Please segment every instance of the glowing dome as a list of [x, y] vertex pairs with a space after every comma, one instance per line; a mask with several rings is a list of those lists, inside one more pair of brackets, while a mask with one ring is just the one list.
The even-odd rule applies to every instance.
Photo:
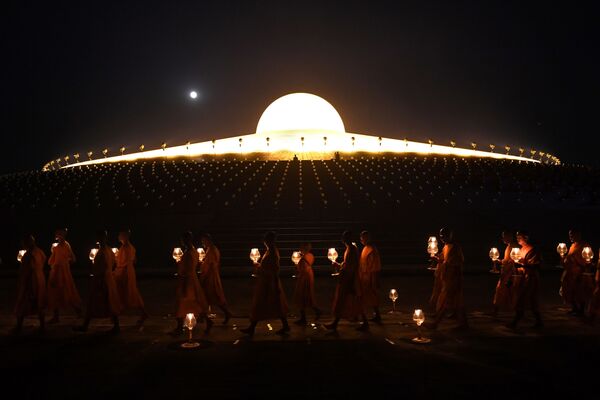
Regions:
[[270, 104], [264, 111], [259, 120], [256, 131], [257, 134], [290, 133], [345, 133], [345, 128], [343, 122], [339, 114], [331, 104], [319, 96], [307, 93], [293, 93], [281, 97]]

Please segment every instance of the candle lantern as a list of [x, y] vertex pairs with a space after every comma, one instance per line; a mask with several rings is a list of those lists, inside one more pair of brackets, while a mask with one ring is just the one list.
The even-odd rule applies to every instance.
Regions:
[[260, 259], [261, 255], [258, 248], [252, 248], [249, 256], [253, 263], [258, 263], [259, 259]]
[[520, 254], [520, 248], [515, 247], [513, 248], [512, 248], [510, 253], [510, 257], [514, 262], [518, 262], [521, 259]]
[[500, 272], [497, 268], [497, 263], [499, 259], [500, 255], [500, 254], [497, 248], [493, 247], [492, 247], [489, 252], [489, 256], [492, 261], [492, 269], [489, 271], [492, 273], [496, 273], [496, 274]]
[[292, 262], [296, 265], [298, 265], [302, 257], [301, 253], [298, 251], [294, 251], [292, 254], [291, 258]]
[[119, 249], [115, 247], [114, 247], [110, 249], [112, 250], [112, 251], [115, 256], [118, 254]]
[[22, 259], [26, 252], [26, 250], [19, 250], [17, 256], [17, 260], [19, 263], [22, 262]]
[[96, 248], [92, 248], [90, 251], [89, 256], [89, 258], [93, 263], [98, 252], [98, 249]]
[[327, 255], [328, 259], [332, 262], [333, 267], [333, 271], [332, 276], [338, 276], [339, 274], [335, 263], [337, 259], [338, 255], [338, 254], [335, 248], [329, 248], [328, 251]]
[[434, 257], [439, 251], [437, 240], [438, 239], [434, 236], [430, 236], [428, 240], [427, 251], [430, 257], [430, 264], [428, 267], [429, 270], [431, 270], [435, 271], [437, 268], [436, 261]]
[[590, 264], [594, 256], [593, 250], [591, 249], [592, 248], [587, 246], [583, 248], [582, 252], [582, 256], [586, 262], [586, 263]]
[[181, 347], [186, 348], [195, 348], [200, 346], [200, 344], [199, 343], [192, 340], [192, 332], [197, 322], [194, 314], [192, 313], [188, 313], [185, 318], [184, 323], [184, 327], [189, 330], [188, 331], [189, 337], [188, 336], [188, 341], [182, 344], [181, 343]]
[[205, 250], [201, 247], [197, 249], [199, 260], [199, 262], [203, 262], [205, 258], [206, 254]]
[[568, 251], [567, 245], [564, 243], [559, 243], [556, 250], [557, 250], [558, 255], [559, 254], [561, 258], [563, 258], [567, 255]]
[[388, 313], [392, 314], [396, 313], [395, 304], [395, 303], [398, 298], [398, 293], [396, 289], [391, 289], [389, 293], [389, 297], [392, 301], [393, 307], [391, 311]]
[[414, 313], [413, 314], [413, 321], [417, 324], [418, 336], [411, 340], [415, 343], [423, 344], [428, 343], [432, 340], [430, 339], [422, 336], [421, 330], [421, 326], [424, 322], [425, 320], [425, 316], [422, 310], [420, 309], [415, 309]]
[[182, 255], [183, 257], [183, 252], [181, 248], [179, 247], [175, 247], [173, 250], [172, 255], [173, 259], [177, 262], [181, 261]]

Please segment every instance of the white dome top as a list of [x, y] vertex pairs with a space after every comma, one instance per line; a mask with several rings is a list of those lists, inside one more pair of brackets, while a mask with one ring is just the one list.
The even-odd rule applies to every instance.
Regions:
[[307, 134], [314, 133], [345, 133], [345, 128], [343, 122], [339, 114], [331, 104], [319, 96], [307, 93], [293, 93], [281, 97], [270, 104], [264, 111], [259, 120], [256, 131], [257, 134], [262, 134], [302, 132]]

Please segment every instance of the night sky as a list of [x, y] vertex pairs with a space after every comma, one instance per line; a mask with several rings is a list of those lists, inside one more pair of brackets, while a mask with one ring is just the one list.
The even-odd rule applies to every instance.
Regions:
[[[261, 113], [270, 102], [284, 94], [299, 91], [312, 92], [330, 101], [342, 116], [348, 131], [423, 141], [431, 138], [442, 145], [455, 138], [464, 147], [471, 143], [520, 146], [551, 152], [566, 161], [597, 165], [595, 150], [600, 141], [596, 126], [599, 86], [597, 13], [588, 6], [547, 2], [536, 5], [480, 2], [438, 5], [431, 2], [309, 2], [224, 1], [162, 2], [146, 1], [135, 3], [81, 2], [76, 5], [57, 2], [25, 2], [4, 10], [1, 27], [3, 46], [2, 78], [3, 148], [0, 171], [7, 172], [41, 167], [50, 158], [109, 147], [115, 153], [120, 146], [156, 148], [164, 141], [173, 144], [253, 133]], [[192, 103], [186, 94], [193, 88], [200, 93], [200, 100]]]

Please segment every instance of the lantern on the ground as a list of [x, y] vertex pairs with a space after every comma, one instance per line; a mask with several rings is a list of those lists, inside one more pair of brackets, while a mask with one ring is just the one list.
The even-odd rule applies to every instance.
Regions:
[[556, 250], [557, 250], [557, 253], [561, 256], [559, 257], [564, 258], [568, 252], [568, 249], [566, 244], [564, 243], [559, 243]]
[[391, 301], [392, 300], [393, 307], [391, 311], [389, 313], [391, 314], [396, 313], [395, 304], [395, 303], [398, 298], [398, 293], [396, 289], [391, 289], [389, 293], [389, 297]]
[[182, 255], [183, 257], [183, 252], [181, 248], [179, 247], [175, 247], [173, 250], [172, 255], [173, 259], [177, 262], [181, 261]]
[[22, 262], [22, 259], [26, 252], [26, 250], [19, 250], [17, 256], [17, 260], [18, 262]]
[[583, 248], [582, 252], [582, 256], [586, 262], [586, 263], [590, 264], [594, 256], [594, 254], [591, 248], [587, 246]]
[[184, 327], [189, 330], [188, 331], [189, 336], [188, 337], [188, 341], [182, 344], [181, 343], [181, 347], [186, 348], [194, 348], [199, 346], [200, 344], [199, 343], [192, 340], [192, 332], [197, 322], [194, 314], [192, 313], [188, 313], [185, 318], [184, 323]]
[[199, 262], [203, 262], [205, 258], [206, 254], [205, 250], [201, 247], [197, 249], [199, 260]]
[[425, 320], [425, 316], [422, 310], [420, 309], [415, 309], [414, 313], [413, 314], [413, 321], [417, 324], [418, 336], [412, 339], [413, 342], [422, 344], [424, 343], [428, 343], [432, 340], [430, 339], [422, 336], [421, 330], [421, 326], [424, 322]]

